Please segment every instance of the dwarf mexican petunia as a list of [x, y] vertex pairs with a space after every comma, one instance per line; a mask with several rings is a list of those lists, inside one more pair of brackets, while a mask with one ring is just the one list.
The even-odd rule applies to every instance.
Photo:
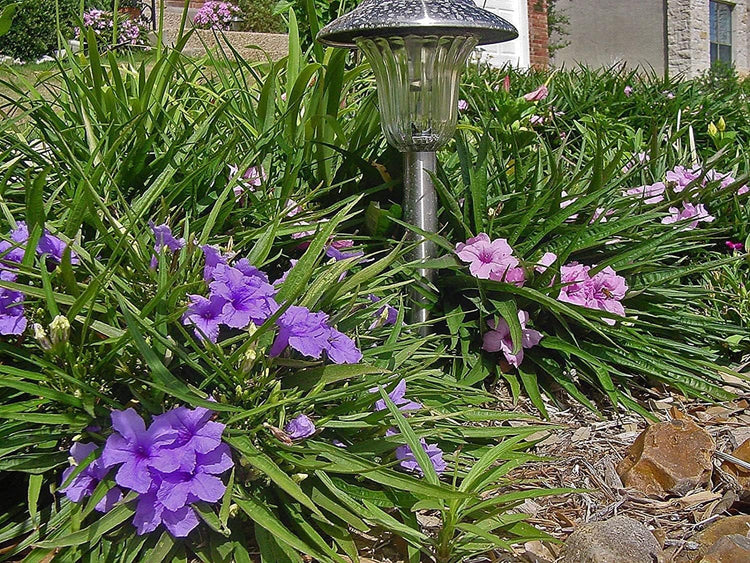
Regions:
[[524, 358], [524, 349], [529, 349], [537, 345], [543, 337], [541, 333], [526, 326], [529, 320], [529, 316], [526, 311], [518, 310], [518, 319], [520, 323], [522, 332], [521, 347], [517, 353], [514, 353], [514, 345], [508, 323], [503, 318], [499, 319], [497, 323], [491, 320], [487, 322], [491, 330], [485, 333], [483, 339], [483, 350], [490, 352], [502, 352], [507, 362], [514, 367], [519, 367]]
[[475, 237], [471, 238], [465, 243], [457, 243], [456, 248], [456, 253], [461, 260], [469, 264], [470, 273], [480, 279], [489, 279], [522, 285], [525, 279], [523, 269], [519, 267], [519, 260], [513, 256], [513, 250], [505, 239], [497, 239], [492, 242], [486, 233], [481, 233]]
[[[401, 379], [393, 390], [387, 395], [390, 399], [401, 411], [418, 410], [423, 408], [422, 404], [410, 400], [405, 397], [406, 391], [406, 379]], [[377, 411], [387, 410], [387, 406], [384, 399], [375, 401], [374, 410]], [[368, 391], [372, 393], [378, 393], [380, 388], [373, 388]]]
[[284, 429], [287, 434], [294, 440], [300, 440], [308, 438], [312, 436], [316, 433], [316, 428], [314, 422], [309, 417], [304, 414], [300, 414], [300, 415], [288, 422]]
[[[100, 458], [94, 459], [65, 486], [59, 490], [66, 495], [69, 500], [76, 503], [81, 502], [84, 498], [92, 495], [96, 487], [107, 474], [109, 470], [103, 466]], [[93, 443], [81, 443], [77, 442], [71, 447], [70, 454], [73, 465], [63, 472], [61, 484], [65, 484], [78, 465], [82, 463], [87, 457], [98, 449], [97, 445]], [[108, 512], [118, 502], [123, 498], [122, 491], [117, 487], [111, 487], [103, 498], [96, 504], [95, 509], [99, 512]]]
[[115, 477], [116, 484], [146, 494], [151, 487], [153, 478], [152, 468], [161, 471], [175, 471], [179, 465], [180, 460], [164, 447], [174, 442], [179, 433], [164, 421], [154, 421], [147, 430], [144, 422], [134, 409], [130, 408], [124, 411], [113, 411], [111, 416], [114, 432], [107, 440], [101, 458], [104, 468], [120, 465]]

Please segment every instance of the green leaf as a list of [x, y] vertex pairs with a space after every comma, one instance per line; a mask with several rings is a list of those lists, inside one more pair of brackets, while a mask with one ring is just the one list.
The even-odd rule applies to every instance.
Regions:
[[327, 560], [327, 556], [305, 542], [296, 535], [271, 512], [267, 505], [252, 497], [245, 498], [235, 498], [236, 504], [258, 525], [270, 532], [276, 539], [285, 543], [299, 552], [305, 554], [313, 556], [323, 561]]
[[313, 512], [323, 518], [323, 515], [315, 504], [302, 490], [298, 484], [294, 481], [283, 471], [278, 466], [272, 459], [262, 452], [258, 450], [249, 438], [245, 436], [231, 437], [227, 440], [231, 446], [241, 453], [245, 461], [267, 476], [273, 482], [292, 497]]
[[89, 526], [80, 531], [69, 534], [59, 538], [43, 541], [36, 543], [36, 547], [45, 548], [53, 548], [74, 546], [86, 544], [94, 544], [105, 534], [131, 518], [135, 513], [135, 508], [132, 503], [125, 502], [118, 505], [109, 512]]
[[0, 13], [0, 37], [8, 33], [11, 27], [16, 10], [19, 4], [17, 3], [11, 3], [13, 4], [6, 5]]

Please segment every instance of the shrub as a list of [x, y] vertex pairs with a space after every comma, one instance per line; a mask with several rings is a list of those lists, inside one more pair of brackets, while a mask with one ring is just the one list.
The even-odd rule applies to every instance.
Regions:
[[[10, 31], [0, 39], [0, 54], [27, 61], [35, 60], [49, 53], [57, 47], [57, 30], [56, 23], [57, 19], [56, 2], [48, 0], [20, 0], [20, 5], [16, 11]], [[80, 4], [79, 0], [59, 0], [59, 15], [61, 30], [64, 36], [71, 36]], [[19, 0], [0, 0], [0, 9], [7, 5]]]
[[274, 14], [273, 8], [276, 3], [272, 0], [237, 0], [244, 22], [242, 28], [245, 31], [268, 33], [280, 33], [285, 31], [285, 27], [281, 18]]

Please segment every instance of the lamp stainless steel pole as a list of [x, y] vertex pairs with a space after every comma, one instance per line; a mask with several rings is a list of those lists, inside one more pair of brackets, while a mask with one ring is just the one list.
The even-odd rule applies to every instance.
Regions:
[[[475, 46], [514, 40], [518, 37], [517, 28], [495, 14], [477, 7], [473, 0], [364, 0], [358, 7], [329, 24], [320, 31], [317, 39], [328, 45], [362, 50], [371, 66], [377, 83], [382, 128], [389, 143], [404, 154], [404, 205], [407, 222], [423, 232], [435, 233], [439, 231], [437, 199], [431, 175], [436, 169], [436, 151], [451, 140], [457, 127], [459, 79]], [[411, 323], [419, 324], [421, 334], [429, 333], [427, 304], [418, 291], [412, 291]], [[436, 256], [436, 246], [422, 235], [412, 235], [416, 243], [413, 260], [423, 261]], [[428, 281], [432, 279], [432, 271], [421, 267], [417, 272]]]
[[[438, 218], [437, 197], [431, 174], [436, 172], [436, 152], [429, 152], [408, 152], [404, 154], [404, 193], [405, 215], [406, 222], [425, 232], [431, 233], [439, 230]], [[426, 300], [417, 289], [412, 289], [411, 294], [412, 304], [410, 320], [412, 324], [419, 325], [423, 335], [428, 334], [428, 313]], [[414, 239], [419, 242], [412, 254], [411, 258], [415, 261], [423, 262], [436, 256], [435, 243], [417, 234]], [[434, 269], [421, 268], [416, 271], [420, 277], [433, 282]]]

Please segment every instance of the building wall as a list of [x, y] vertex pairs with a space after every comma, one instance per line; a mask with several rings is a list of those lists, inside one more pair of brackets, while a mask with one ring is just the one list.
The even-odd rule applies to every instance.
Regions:
[[[594, 67], [605, 67], [624, 62], [633, 67], [653, 68], [657, 73], [663, 73], [665, 60], [665, 33], [664, 0], [557, 0], [556, 7], [570, 19], [569, 35], [561, 39], [569, 41], [569, 45], [555, 52], [553, 63], [557, 66], [574, 66], [581, 63]], [[555, 42], [561, 38], [551, 38]]]
[[[553, 64], [570, 66], [580, 63], [595, 67], [606, 66], [621, 62], [633, 67], [653, 68], [658, 74], [668, 70], [670, 75], [697, 76], [710, 68], [709, 0], [558, 0], [557, 5], [570, 18], [569, 35], [563, 38], [571, 44], [555, 53]], [[733, 61], [739, 73], [750, 73], [750, 0], [735, 0], [724, 2], [733, 6]]]

